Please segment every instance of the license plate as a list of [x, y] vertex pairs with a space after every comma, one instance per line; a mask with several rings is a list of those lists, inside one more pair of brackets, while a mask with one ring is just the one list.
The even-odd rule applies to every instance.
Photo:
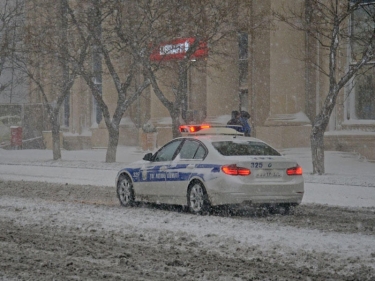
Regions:
[[276, 171], [260, 171], [256, 174], [256, 178], [281, 178], [282, 176], [280, 172]]

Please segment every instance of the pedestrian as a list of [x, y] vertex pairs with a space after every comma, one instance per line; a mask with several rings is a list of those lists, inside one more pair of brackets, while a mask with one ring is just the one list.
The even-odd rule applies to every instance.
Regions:
[[231, 119], [227, 122], [227, 125], [241, 125], [242, 127], [242, 123], [240, 119], [240, 112], [238, 111], [232, 111], [231, 115]]
[[240, 120], [244, 130], [244, 135], [250, 137], [251, 135], [251, 128], [248, 122], [251, 116], [250, 115], [247, 111], [241, 111], [240, 116]]

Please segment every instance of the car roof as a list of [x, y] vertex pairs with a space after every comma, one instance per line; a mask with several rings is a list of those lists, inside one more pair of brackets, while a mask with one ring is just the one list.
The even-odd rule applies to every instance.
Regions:
[[207, 129], [203, 129], [193, 134], [196, 135], [225, 135], [237, 136], [241, 136], [245, 135], [241, 132], [239, 132], [232, 128], [220, 127], [211, 127]]
[[265, 142], [259, 139], [251, 137], [247, 137], [240, 135], [239, 136], [233, 135], [187, 135], [187, 136], [180, 137], [183, 138], [195, 139], [205, 142], [224, 141], [231, 141], [235, 140], [240, 141], [247, 141], [260, 142], [265, 143]]

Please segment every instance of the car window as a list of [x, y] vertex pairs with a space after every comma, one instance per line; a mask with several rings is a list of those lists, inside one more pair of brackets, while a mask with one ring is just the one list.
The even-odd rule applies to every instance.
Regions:
[[178, 148], [182, 140], [177, 140], [170, 143], [169, 143], [160, 149], [155, 155], [153, 161], [159, 162], [164, 161], [170, 161], [172, 160], [177, 148]]
[[198, 148], [194, 157], [194, 159], [204, 159], [204, 158], [206, 154], [206, 150], [201, 144]]
[[180, 159], [194, 159], [194, 157], [196, 153], [199, 146], [199, 142], [190, 140], [186, 139], [180, 151]]
[[225, 156], [233, 156], [237, 155], [242, 156], [258, 156], [262, 155], [267, 156], [280, 156], [280, 153], [271, 147], [264, 143], [260, 142], [256, 142], [248, 141], [244, 142], [224, 141], [214, 142], [212, 144], [219, 153]]

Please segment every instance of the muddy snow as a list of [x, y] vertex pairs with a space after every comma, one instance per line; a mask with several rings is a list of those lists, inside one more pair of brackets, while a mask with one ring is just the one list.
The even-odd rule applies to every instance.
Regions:
[[0, 280], [341, 280], [375, 280], [375, 212], [373, 208], [349, 208], [312, 204], [302, 204], [290, 215], [270, 214], [263, 210], [251, 210], [247, 212], [230, 212], [225, 209], [219, 209], [209, 216], [192, 215], [177, 207], [152, 205], [141, 205], [130, 208], [119, 207], [114, 187], [88, 186], [39, 182], [13, 181], [0, 181]]

